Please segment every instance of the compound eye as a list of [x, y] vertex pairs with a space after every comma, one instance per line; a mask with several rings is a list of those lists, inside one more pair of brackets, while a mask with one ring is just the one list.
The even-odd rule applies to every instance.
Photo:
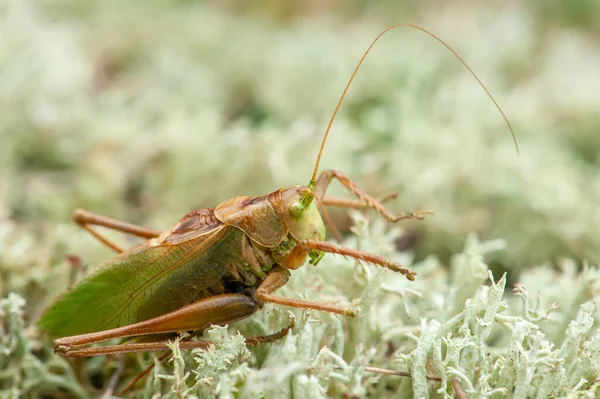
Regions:
[[289, 206], [289, 211], [292, 216], [297, 218], [302, 216], [304, 212], [304, 208], [301, 203], [297, 202], [292, 202]]

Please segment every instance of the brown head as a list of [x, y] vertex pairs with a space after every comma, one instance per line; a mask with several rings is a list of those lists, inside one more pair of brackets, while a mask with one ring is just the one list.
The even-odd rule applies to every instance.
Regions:
[[289, 233], [296, 241], [309, 240], [324, 240], [326, 231], [325, 226], [316, 205], [313, 201], [304, 201], [306, 197], [315, 198], [308, 186], [298, 186], [293, 188], [281, 189], [261, 197], [235, 197], [220, 204], [214, 211], [215, 216], [220, 222], [240, 229], [254, 241], [267, 248], [274, 248], [286, 240]]

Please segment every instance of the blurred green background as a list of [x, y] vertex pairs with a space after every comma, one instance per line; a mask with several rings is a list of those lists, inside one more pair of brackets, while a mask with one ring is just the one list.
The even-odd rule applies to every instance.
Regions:
[[[399, 248], [416, 248], [419, 258], [433, 252], [443, 259], [460, 248], [468, 231], [485, 238], [506, 238], [509, 249], [491, 259], [497, 269], [510, 271], [513, 282], [519, 270], [545, 262], [552, 264], [565, 257], [595, 262], [600, 252], [600, 176], [597, 172], [600, 160], [600, 51], [600, 3], [595, 1], [549, 2], [385, 2], [341, 1], [257, 2], [1, 0], [0, 15], [0, 291], [4, 297], [10, 289], [36, 295], [48, 289], [45, 277], [70, 252], [94, 265], [110, 254], [70, 223], [70, 214], [77, 206], [135, 223], [166, 229], [192, 208], [213, 206], [235, 195], [257, 195], [308, 181], [325, 124], [357, 60], [376, 34], [391, 23], [412, 22], [432, 30], [457, 50], [486, 83], [513, 123], [522, 151], [517, 157], [508, 131], [496, 109], [472, 77], [448, 51], [422, 33], [408, 29], [391, 32], [379, 42], [359, 74], [336, 121], [321, 166], [342, 170], [375, 196], [397, 191], [400, 197], [389, 206], [398, 212], [432, 208], [437, 214], [423, 222], [404, 224], [407, 233]], [[345, 213], [332, 212], [342, 229], [348, 225]], [[329, 193], [345, 194], [337, 185]]]
[[[444, 262], [460, 249], [471, 231], [483, 239], [504, 238], [508, 247], [488, 257], [495, 272], [508, 271], [509, 282], [518, 281], [521, 270], [543, 265], [543, 281], [553, 284], [551, 269], [567, 264], [575, 269], [585, 260], [597, 265], [600, 254], [600, 2], [594, 0], [529, 2], [507, 1], [296, 1], [208, 2], [153, 0], [0, 0], [0, 298], [13, 291], [27, 298], [27, 318], [35, 320], [46, 303], [83, 272], [72, 268], [65, 255], [80, 256], [85, 268], [99, 264], [112, 254], [69, 220], [76, 207], [150, 227], [166, 229], [193, 208], [212, 207], [235, 195], [260, 195], [284, 187], [308, 183], [325, 126], [348, 78], [366, 47], [381, 30], [394, 23], [414, 23], [431, 30], [460, 53], [493, 93], [513, 124], [522, 154], [518, 156], [502, 117], [473, 78], [445, 48], [417, 30], [393, 30], [378, 43], [360, 71], [335, 122], [320, 168], [341, 169], [375, 197], [397, 191], [398, 199], [388, 205], [396, 212], [431, 208], [437, 215], [420, 222], [401, 223], [405, 233], [397, 241], [397, 249], [414, 251], [418, 260], [434, 253]], [[344, 212], [331, 210], [336, 222], [346, 234], [350, 220]], [[328, 193], [341, 196], [348, 194], [335, 183]]]

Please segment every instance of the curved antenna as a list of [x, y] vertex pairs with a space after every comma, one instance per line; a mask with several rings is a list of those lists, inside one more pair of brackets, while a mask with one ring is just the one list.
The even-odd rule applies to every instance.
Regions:
[[393, 29], [400, 27], [408, 27], [422, 31], [446, 47], [463, 65], [472, 75], [483, 89], [499, 111], [504, 119], [512, 136], [515, 147], [518, 155], [520, 153], [516, 137], [512, 127], [507, 117], [495, 99], [483, 83], [459, 54], [440, 38], [431, 32], [419, 26], [412, 24], [407, 24], [403, 23], [393, 25], [380, 32], [372, 42], [364, 53], [354, 70], [349, 80], [342, 93], [329, 122], [321, 144], [313, 173], [309, 186], [315, 186], [319, 166], [324, 147], [332, 126], [334, 120], [346, 95], [348, 90], [363, 62], [376, 43], [384, 34]]

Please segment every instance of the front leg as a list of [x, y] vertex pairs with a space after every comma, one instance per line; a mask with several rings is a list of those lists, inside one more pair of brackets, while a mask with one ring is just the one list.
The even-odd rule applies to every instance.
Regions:
[[[349, 208], [353, 208], [360, 209], [369, 208], [369, 205], [359, 199], [336, 198], [332, 197], [325, 197], [321, 199], [321, 204], [325, 205]], [[392, 193], [378, 199], [376, 200], [382, 204], [389, 201], [397, 198], [398, 194], [396, 193]]]
[[[415, 219], [422, 220], [428, 214], [433, 214], [433, 211], [419, 211], [407, 213], [394, 214], [384, 207], [381, 202], [372, 197], [361, 189], [349, 178], [342, 173], [336, 170], [325, 170], [320, 175], [316, 183], [314, 191], [317, 197], [323, 198], [326, 190], [332, 179], [335, 178], [359, 199], [366, 206], [374, 209], [389, 221], [394, 223], [404, 219]], [[356, 207], [357, 204], [353, 203], [349, 203], [350, 205]], [[343, 206], [343, 204], [337, 204]]]
[[374, 264], [405, 275], [408, 280], [413, 281], [417, 273], [397, 263], [378, 255], [368, 252], [339, 246], [326, 241], [304, 240], [299, 242], [293, 250], [303, 251], [304, 253], [308, 253], [308, 251], [313, 250], [330, 253], [351, 257], [361, 262]]

